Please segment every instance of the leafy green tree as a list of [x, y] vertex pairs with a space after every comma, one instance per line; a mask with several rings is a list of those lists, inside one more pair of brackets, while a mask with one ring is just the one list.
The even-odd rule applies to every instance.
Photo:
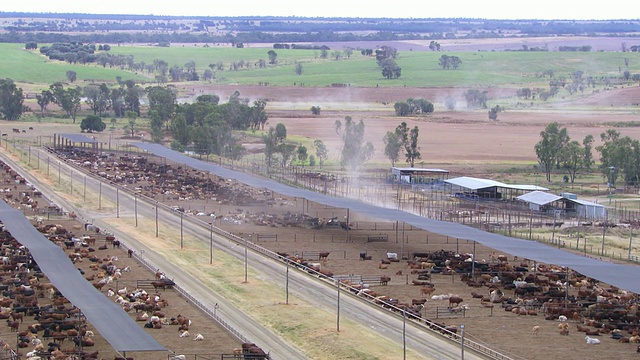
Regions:
[[488, 116], [490, 120], [492, 120], [497, 121], [498, 117], [498, 113], [499, 113], [504, 109], [498, 105], [496, 105], [488, 111]]
[[326, 160], [328, 159], [328, 150], [322, 140], [315, 140], [313, 144], [316, 150], [316, 155], [318, 159], [320, 167], [321, 168]]
[[399, 102], [401, 101], [394, 103], [394, 108], [396, 116], [407, 116], [411, 114], [411, 108], [409, 104], [405, 102]]
[[94, 115], [90, 115], [82, 119], [80, 126], [82, 132], [101, 132], [106, 129], [106, 125], [99, 116]]
[[316, 157], [315, 159], [314, 155], [309, 155], [309, 166], [311, 166], [312, 167], [316, 165]]
[[558, 162], [566, 140], [568, 143], [568, 138], [567, 129], [563, 127], [556, 122], [551, 122], [540, 134], [541, 140], [536, 144], [534, 148], [540, 164], [544, 170], [546, 175], [546, 180], [550, 182], [551, 180], [551, 173], [554, 166]]
[[277, 63], [277, 53], [273, 50], [269, 50], [267, 54], [268, 54], [269, 62], [269, 64], [274, 65]]
[[440, 66], [444, 69], [448, 70], [449, 69], [458, 69], [462, 63], [462, 61], [459, 57], [446, 55], [443, 54], [439, 59], [438, 62], [439, 66]]
[[160, 127], [161, 128], [163, 124], [168, 128], [170, 120], [171, 120], [175, 113], [176, 107], [176, 95], [171, 89], [163, 87], [155, 86], [147, 88], [147, 94], [149, 109], [150, 113], [154, 113], [155, 120]]
[[48, 105], [52, 102], [53, 102], [53, 94], [48, 90], [43, 90], [41, 93], [36, 95], [36, 99], [41, 111], [41, 115], [43, 115]]
[[277, 151], [277, 143], [275, 137], [275, 129], [272, 127], [270, 127], [267, 132], [267, 133], [262, 135], [262, 140], [265, 146], [264, 151], [267, 168], [268, 173], [272, 164], [273, 156]]
[[399, 159], [400, 151], [403, 147], [402, 142], [397, 130], [393, 132], [387, 132], [383, 139], [385, 146], [384, 152], [385, 156], [391, 160], [392, 167], [394, 167], [397, 160]]
[[587, 135], [584, 139], [582, 144], [583, 144], [584, 153], [583, 154], [583, 166], [587, 169], [589, 170], [594, 163], [592, 152], [594, 139], [592, 135]]
[[265, 125], [268, 119], [267, 114], [265, 110], [266, 106], [266, 102], [263, 100], [258, 100], [254, 102], [253, 106], [248, 109], [250, 123], [251, 129], [257, 129], [259, 128], [264, 129], [264, 125]]
[[106, 84], [100, 84], [102, 85], [92, 84], [86, 85], [83, 89], [83, 95], [87, 104], [89, 104], [90, 108], [94, 113], [94, 115], [102, 115], [107, 109], [109, 102], [110, 91]]
[[613, 129], [609, 129], [600, 135], [603, 144], [595, 148], [600, 152], [600, 166], [599, 168], [603, 176], [611, 186], [614, 186], [618, 176], [625, 171], [625, 164], [630, 152], [628, 146], [631, 141], [628, 137], [622, 137], [620, 133]]
[[415, 161], [416, 160], [421, 158], [420, 148], [418, 146], [418, 142], [419, 130], [418, 126], [416, 126], [410, 130], [408, 138], [404, 145], [405, 147], [405, 152], [406, 160], [410, 165], [410, 167], [414, 167]]
[[315, 115], [320, 115], [321, 109], [319, 106], [312, 106], [310, 109], [312, 114]]
[[296, 62], [295, 65], [295, 72], [297, 75], [301, 75], [303, 71], [303, 66], [300, 62]]
[[281, 143], [286, 139], [287, 135], [287, 131], [286, 126], [282, 123], [278, 123], [275, 128], [275, 138], [278, 143]]
[[30, 41], [25, 44], [25, 49], [28, 50], [36, 50], [38, 47], [37, 42], [33, 41]]
[[574, 140], [569, 142], [563, 150], [561, 155], [562, 163], [563, 168], [567, 170], [570, 182], [574, 183], [577, 173], [580, 170], [584, 167], [584, 150], [579, 142]]
[[350, 116], [345, 117], [344, 128], [341, 120], [336, 120], [335, 125], [336, 132], [341, 138], [343, 144], [341, 154], [341, 165], [347, 169], [352, 170], [356, 170], [370, 159], [374, 151], [374, 145], [370, 142], [364, 143], [365, 124], [361, 119], [358, 123], [354, 122]]
[[289, 165], [293, 159], [297, 146], [294, 144], [284, 143], [280, 143], [278, 146], [278, 151], [276, 151], [280, 154], [281, 158], [281, 163], [280, 163], [283, 168]]
[[184, 146], [188, 145], [190, 141], [189, 130], [184, 114], [177, 114], [174, 118], [171, 123], [171, 132], [174, 139]]
[[77, 78], [77, 74], [76, 72], [72, 70], [68, 70], [66, 73], [66, 75], [67, 79], [71, 82], [75, 82]]
[[81, 109], [81, 95], [82, 93], [80, 87], [72, 88], [67, 88], [65, 89], [62, 83], [57, 82], [49, 86], [53, 95], [53, 99], [54, 103], [61, 107], [65, 112], [67, 116], [72, 118], [74, 124], [75, 122], [78, 111]]
[[482, 108], [486, 110], [487, 106], [486, 102], [488, 102], [487, 91], [480, 91], [476, 89], [468, 89], [464, 94], [465, 99], [467, 103], [467, 107], [472, 109], [477, 108]]
[[422, 98], [413, 99], [413, 98], [407, 99], [407, 104], [410, 106], [412, 114], [431, 114], [434, 110], [434, 104]]
[[206, 95], [201, 95], [196, 98], [196, 102], [201, 103], [206, 103], [216, 105], [218, 105], [220, 100], [219, 96], [210, 94], [204, 94]]
[[15, 84], [12, 79], [7, 78], [5, 79], [0, 79], [0, 115], [6, 120], [18, 120], [25, 109], [23, 104], [24, 100], [24, 97], [22, 88], [18, 88]]
[[304, 165], [306, 162], [309, 156], [308, 151], [306, 147], [302, 145], [299, 145], [297, 149], [297, 157], [298, 161]]
[[387, 79], [396, 79], [400, 77], [401, 75], [401, 69], [393, 59], [389, 58], [382, 61], [381, 66], [382, 76]]
[[[138, 116], [136, 112], [132, 111], [126, 111], [126, 116], [128, 120], [127, 127], [130, 137], [134, 137], [137, 118]], [[115, 123], [115, 118], [113, 118], [111, 123]]]
[[532, 92], [530, 88], [521, 88], [516, 90], [516, 96], [520, 98], [528, 99], [532, 96]]
[[135, 84], [134, 80], [128, 80], [123, 83], [125, 87], [122, 92], [123, 100], [125, 109], [129, 111], [134, 111], [140, 117], [140, 98], [144, 91], [142, 88]]

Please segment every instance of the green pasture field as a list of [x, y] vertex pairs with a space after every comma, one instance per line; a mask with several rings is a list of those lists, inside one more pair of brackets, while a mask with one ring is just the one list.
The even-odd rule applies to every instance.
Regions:
[[[396, 61], [403, 71], [399, 79], [388, 80], [383, 78], [374, 58], [361, 55], [356, 49], [350, 58], [338, 61], [318, 58], [320, 51], [276, 49], [278, 65], [260, 69], [254, 66], [260, 58], [268, 61], [268, 48], [201, 47], [173, 45], [169, 47], [128, 46], [112, 47], [111, 54], [133, 55], [136, 62], [152, 63], [154, 59], [162, 59], [172, 65], [182, 66], [192, 59], [200, 73], [209, 68], [209, 64], [221, 61], [225, 64], [225, 70], [216, 72], [216, 83], [233, 84], [248, 84], [267, 83], [271, 85], [289, 85], [303, 83], [310, 86], [325, 86], [335, 83], [346, 83], [357, 86], [464, 87], [468, 86], [531, 87], [548, 87], [548, 78], [542, 79], [536, 75], [548, 69], [554, 70], [556, 76], [565, 76], [568, 80], [575, 70], [584, 71], [583, 77], [620, 76], [625, 69], [633, 73], [640, 73], [640, 61], [629, 53], [607, 52], [591, 52], [587, 53], [571, 52], [436, 52], [406, 51], [400, 52]], [[441, 70], [437, 61], [443, 54], [459, 56], [463, 66], [457, 70]], [[229, 64], [241, 60], [250, 63], [251, 67], [236, 71], [228, 71]], [[304, 68], [301, 75], [295, 74], [295, 62], [300, 62]], [[624, 58], [630, 58], [628, 69], [624, 64]]]
[[0, 58], [0, 78], [9, 78], [13, 80], [17, 83], [28, 84], [41, 84], [48, 85], [58, 81], [67, 82], [66, 72], [70, 70], [75, 71], [77, 75], [77, 84], [86, 81], [111, 82], [116, 82], [116, 76], [121, 76], [123, 80], [134, 79], [137, 81], [150, 81], [150, 79], [134, 74], [130, 72], [117, 69], [111, 69], [93, 65], [88, 65], [70, 64], [62, 62], [49, 60], [43, 56], [37, 51], [28, 51], [24, 49], [24, 44], [16, 44], [0, 43], [0, 52], [2, 55]]
[[[170, 47], [136, 46], [112, 46], [110, 54], [133, 55], [135, 62], [153, 63], [155, 58], [168, 62], [170, 67], [177, 65], [183, 67], [188, 61], [194, 61], [199, 74], [221, 60], [225, 66], [224, 71], [215, 71], [215, 84], [252, 84], [265, 83], [276, 86], [290, 85], [303, 83], [308, 86], [326, 86], [337, 83], [368, 87], [383, 86], [434, 87], [537, 87], [548, 88], [548, 78], [541, 78], [536, 75], [549, 68], [554, 71], [556, 77], [563, 76], [570, 82], [570, 74], [578, 69], [584, 72], [583, 77], [621, 76], [626, 69], [632, 74], [640, 73], [640, 60], [634, 54], [614, 52], [443, 52], [401, 51], [396, 61], [403, 71], [399, 79], [384, 80], [374, 58], [361, 55], [359, 51], [354, 50], [351, 58], [338, 61], [319, 58], [320, 51], [276, 49], [278, 63], [261, 69], [255, 65], [260, 58], [268, 61], [268, 48], [250, 48], [210, 47], [174, 44]], [[66, 70], [76, 70], [78, 81], [90, 81], [113, 82], [117, 76], [142, 82], [154, 82], [152, 74], [136, 74], [118, 69], [103, 68], [95, 65], [75, 65], [47, 60], [36, 52], [25, 51], [23, 44], [0, 44], [3, 55], [0, 59], [0, 78], [10, 78], [19, 83], [49, 84], [58, 81], [66, 81]], [[442, 54], [455, 55], [462, 59], [462, 67], [457, 70], [444, 70], [439, 67], [438, 60]], [[237, 71], [229, 71], [229, 64], [242, 61], [252, 65]], [[295, 73], [295, 62], [301, 62], [303, 69], [301, 76]], [[629, 67], [625, 67], [624, 58], [629, 58]]]

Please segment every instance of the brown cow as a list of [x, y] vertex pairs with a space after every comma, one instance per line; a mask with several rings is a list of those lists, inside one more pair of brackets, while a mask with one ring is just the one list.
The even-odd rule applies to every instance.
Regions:
[[449, 299], [449, 307], [458, 306], [462, 301], [463, 303], [463, 298], [462, 298], [458, 296], [450, 296]]
[[433, 293], [435, 291], [435, 287], [431, 286], [425, 286], [421, 288], [421, 294], [425, 295], [429, 295]]
[[7, 325], [10, 329], [12, 331], [18, 332], [19, 327], [20, 323], [17, 321], [7, 320]]

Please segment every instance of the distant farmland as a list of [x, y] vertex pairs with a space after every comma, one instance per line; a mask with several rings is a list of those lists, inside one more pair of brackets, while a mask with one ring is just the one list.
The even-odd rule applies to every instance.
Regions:
[[[372, 87], [505, 87], [509, 88], [526, 87], [548, 88], [550, 79], [537, 76], [546, 70], [553, 70], [555, 76], [570, 79], [574, 71], [582, 71], [584, 78], [621, 77], [623, 72], [640, 73], [640, 62], [634, 61], [634, 54], [618, 52], [446, 52], [400, 51], [396, 61], [403, 71], [400, 79], [384, 79], [374, 58], [361, 55], [359, 51], [354, 51], [350, 57], [335, 60], [336, 51], [330, 50], [327, 59], [320, 59], [318, 50], [277, 50], [277, 64], [261, 68], [256, 65], [260, 59], [268, 61], [268, 48], [247, 48], [175, 46], [170, 47], [126, 46], [114, 46], [110, 52], [114, 55], [133, 55], [135, 63], [151, 64], [156, 60], [164, 60], [171, 66], [185, 67], [186, 62], [193, 61], [201, 78], [204, 71], [212, 68], [210, 64], [222, 63], [222, 71], [213, 65], [214, 77], [212, 84], [228, 84], [288, 86], [303, 84], [307, 86], [329, 86], [333, 84], [347, 84], [351, 86]], [[47, 60], [35, 52], [27, 52], [21, 44], [0, 44], [3, 56], [0, 60], [0, 76], [21, 83], [49, 84], [58, 81], [66, 81], [66, 71], [72, 70], [77, 73], [78, 83], [88, 81], [115, 82], [116, 77], [151, 83], [155, 82], [155, 75], [144, 72], [137, 74], [117, 68], [103, 68], [98, 65], [77, 65]], [[457, 70], [444, 70], [439, 67], [438, 60], [443, 54], [459, 56], [463, 65]], [[295, 71], [296, 62], [302, 65], [302, 73], [298, 76]], [[247, 64], [230, 71], [233, 62]], [[625, 58], [631, 58], [629, 65], [625, 67]]]

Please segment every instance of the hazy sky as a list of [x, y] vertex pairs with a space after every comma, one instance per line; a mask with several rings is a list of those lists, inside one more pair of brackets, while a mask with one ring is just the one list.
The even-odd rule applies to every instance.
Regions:
[[343, 17], [378, 18], [382, 17], [403, 18], [477, 18], [500, 19], [596, 19], [600, 20], [613, 19], [638, 19], [639, 14], [634, 10], [633, 1], [627, 0], [450, 0], [439, 1], [429, 0], [250, 0], [228, 1], [186, 0], [118, 0], [96, 1], [52, 0], [3, 0], [0, 11], [46, 12], [57, 13], [138, 14], [173, 15], [236, 16], [289, 16], [312, 17]]

